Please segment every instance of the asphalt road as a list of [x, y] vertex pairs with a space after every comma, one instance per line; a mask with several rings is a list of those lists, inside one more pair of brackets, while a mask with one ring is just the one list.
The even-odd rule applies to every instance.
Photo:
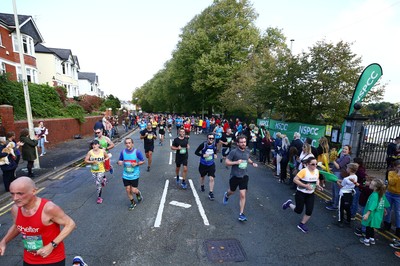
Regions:
[[[205, 193], [200, 192], [198, 168], [199, 158], [193, 152], [204, 139], [206, 135], [192, 135], [190, 141], [188, 178], [190, 186], [186, 191], [178, 188], [175, 183], [175, 166], [169, 145], [170, 139], [167, 135], [164, 146], [155, 146], [151, 172], [146, 172], [146, 164], [142, 166], [139, 187], [145, 199], [132, 211], [128, 211], [129, 203], [121, 180], [122, 168], [116, 165], [119, 153], [125, 147], [120, 142], [112, 151], [112, 161], [115, 170], [113, 175], [107, 174], [109, 182], [103, 192], [103, 204], [96, 204], [96, 192], [89, 168], [77, 166], [53, 176], [48, 180], [39, 184], [40, 190], [39, 196], [51, 199], [65, 210], [77, 223], [77, 228], [66, 240], [67, 266], [75, 255], [81, 255], [89, 265], [210, 265], [215, 264], [238, 265], [395, 265], [399, 263], [399, 259], [395, 257], [387, 239], [377, 233], [377, 245], [365, 247], [354, 234], [352, 228], [339, 228], [332, 224], [335, 220], [336, 213], [325, 210], [324, 193], [317, 197], [313, 215], [308, 224], [310, 231], [307, 235], [296, 228], [301, 216], [289, 210], [283, 211], [281, 207], [282, 203], [289, 198], [294, 199], [293, 192], [287, 185], [278, 183], [269, 168], [262, 166], [257, 168], [249, 167], [250, 180], [245, 211], [248, 218], [247, 222], [238, 222], [239, 206], [238, 193], [230, 197], [228, 205], [222, 205], [222, 197], [228, 186], [229, 172], [217, 159], [217, 169], [214, 193], [216, 197], [215, 202], [208, 199], [208, 181]], [[17, 237], [7, 247], [6, 255], [0, 258], [0, 265], [22, 265], [22, 243]], [[9, 211], [10, 201], [4, 201], [0, 207], [0, 236], [3, 237], [12, 221]], [[143, 151], [143, 145], [136, 131], [132, 135], [136, 147]], [[239, 262], [229, 261], [235, 259], [244, 261]]]

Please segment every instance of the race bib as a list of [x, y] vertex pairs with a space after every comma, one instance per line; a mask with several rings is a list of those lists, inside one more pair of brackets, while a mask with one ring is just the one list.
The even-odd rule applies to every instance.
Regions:
[[179, 152], [181, 154], [186, 154], [187, 153], [187, 149], [185, 148], [181, 148]]
[[147, 139], [153, 139], [153, 135], [152, 134], [148, 134], [147, 137]]
[[160, 130], [164, 129], [164, 127], [162, 126], [160, 126]]
[[131, 163], [132, 162], [124, 162], [124, 169], [126, 173], [132, 173], [134, 172], [134, 168]]
[[316, 187], [316, 183], [310, 183], [311, 188], [314, 190]]
[[229, 144], [232, 140], [232, 138], [231, 137], [227, 137], [227, 141]]
[[241, 169], [246, 169], [247, 167], [247, 161], [243, 161], [245, 162], [242, 162], [237, 166]]
[[36, 251], [43, 247], [42, 235], [34, 236], [29, 236], [23, 235], [23, 239], [22, 240], [24, 247], [27, 251]]
[[91, 170], [96, 171], [100, 170], [99, 169], [99, 164], [97, 163], [95, 164], [91, 164]]
[[205, 157], [206, 162], [207, 161], [211, 161], [213, 159], [213, 155], [209, 155], [211, 156]]

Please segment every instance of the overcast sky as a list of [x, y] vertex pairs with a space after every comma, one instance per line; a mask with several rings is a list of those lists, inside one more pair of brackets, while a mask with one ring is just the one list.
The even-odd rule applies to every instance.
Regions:
[[[200, 14], [205, 8], [212, 4], [213, 0], [70, 0], [66, 1], [46, 0], [16, 0], [18, 13], [34, 17], [47, 47], [71, 49], [78, 58], [82, 72], [96, 72], [99, 77], [100, 87], [107, 94], [112, 94], [123, 100], [130, 100], [134, 89], [141, 86], [163, 67], [164, 63], [169, 59], [178, 42], [181, 30], [196, 14]], [[268, 27], [277, 27], [282, 29], [290, 48], [290, 39], [294, 39], [292, 45], [294, 54], [300, 53], [321, 40], [336, 42], [340, 41], [353, 42], [352, 51], [363, 58], [363, 66], [378, 62], [382, 66], [383, 72], [381, 83], [388, 83], [384, 100], [391, 102], [400, 102], [400, 60], [398, 39], [400, 35], [400, 0], [340, 0], [332, 1], [310, 0], [250, 0], [259, 16], [255, 24], [263, 31]], [[12, 0], [1, 0], [0, 12], [13, 13]]]

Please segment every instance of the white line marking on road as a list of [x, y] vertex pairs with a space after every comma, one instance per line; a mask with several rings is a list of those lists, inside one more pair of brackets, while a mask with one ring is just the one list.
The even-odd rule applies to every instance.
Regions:
[[167, 189], [168, 191], [169, 180], [167, 179], [165, 183], [164, 191], [163, 192], [160, 203], [156, 218], [155, 222], [154, 227], [160, 227], [162, 218], [163, 211], [166, 199]]
[[190, 208], [191, 206], [192, 205], [181, 202], [175, 201], [171, 201], [169, 204], [180, 207], [186, 208]]
[[169, 163], [170, 166], [172, 163], [172, 152], [170, 152]]
[[198, 206], [199, 212], [201, 216], [203, 219], [204, 224], [208, 226], [209, 224], [209, 222], [206, 215], [203, 207], [199, 197], [193, 183], [192, 179], [189, 179], [189, 182], [195, 199]]

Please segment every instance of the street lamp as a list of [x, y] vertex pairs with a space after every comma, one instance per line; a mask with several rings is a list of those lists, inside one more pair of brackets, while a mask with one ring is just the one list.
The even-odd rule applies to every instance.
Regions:
[[292, 39], [290, 41], [291, 43], [290, 48], [291, 54], [292, 52], [293, 42], [296, 40]]

